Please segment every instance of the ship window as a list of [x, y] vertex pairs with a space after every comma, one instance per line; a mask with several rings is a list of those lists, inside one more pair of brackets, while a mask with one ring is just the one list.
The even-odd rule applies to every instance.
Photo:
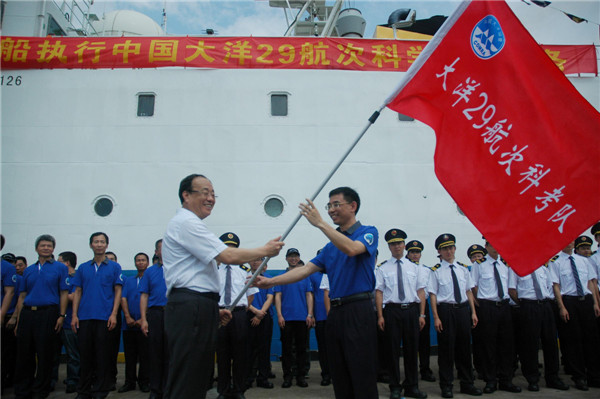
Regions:
[[153, 94], [138, 94], [138, 103], [137, 116], [145, 117], [149, 117], [154, 115], [155, 95]]
[[283, 213], [284, 205], [283, 200], [276, 196], [270, 196], [264, 203], [264, 210], [267, 215], [274, 218], [279, 216]]
[[54, 36], [66, 36], [66, 34], [60, 26], [53, 17], [49, 15], [48, 20], [47, 35]]
[[97, 198], [94, 203], [94, 210], [97, 215], [101, 217], [105, 217], [111, 214], [113, 210], [114, 206], [114, 205], [113, 201], [109, 198], [105, 196], [104, 196]]
[[271, 116], [288, 116], [288, 96], [285, 94], [271, 94]]
[[411, 117], [400, 113], [398, 113], [398, 117], [399, 121], [404, 122], [414, 121], [414, 118]]

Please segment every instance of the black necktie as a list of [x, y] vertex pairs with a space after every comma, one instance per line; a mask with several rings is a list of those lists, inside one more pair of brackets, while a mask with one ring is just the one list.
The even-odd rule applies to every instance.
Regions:
[[493, 261], [494, 270], [494, 274], [496, 282], [498, 294], [498, 296], [500, 300], [504, 299], [504, 292], [501, 279], [499, 272], [497, 268], [497, 261]]
[[584, 294], [582, 284], [580, 279], [579, 276], [573, 256], [569, 256], [570, 261], [573, 275], [576, 287], [578, 297], [579, 296], [584, 296]]
[[400, 303], [403, 303], [405, 299], [405, 293], [403, 284], [402, 267], [402, 261], [398, 259], [397, 262], [397, 271], [398, 277], [397, 275], [398, 283], [398, 294]]
[[543, 296], [539, 282], [535, 273], [535, 270], [532, 274], [532, 278], [534, 289], [536, 296], [537, 300], [542, 300], [543, 298]]
[[462, 303], [461, 302], [461, 296], [460, 289], [457, 277], [454, 270], [455, 265], [450, 265], [452, 278], [453, 282], [453, 286], [455, 302], [458, 304]]
[[225, 305], [228, 306], [231, 304], [232, 282], [231, 277], [231, 266], [227, 264], [226, 269], [226, 275], [224, 301], [225, 301]]

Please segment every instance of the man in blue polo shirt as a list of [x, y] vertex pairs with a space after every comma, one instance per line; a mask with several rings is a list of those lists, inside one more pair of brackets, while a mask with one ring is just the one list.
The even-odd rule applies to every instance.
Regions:
[[163, 269], [162, 252], [162, 238], [155, 243], [155, 255], [157, 258], [157, 263], [149, 268], [144, 274], [139, 284], [140, 298], [141, 326], [142, 332], [148, 337], [149, 353], [148, 359], [149, 363], [150, 392], [149, 399], [162, 399], [166, 384], [168, 372], [168, 349], [166, 339], [164, 332], [164, 308], [167, 302], [166, 292], [167, 290]]
[[79, 348], [77, 334], [71, 329], [72, 313], [72, 304], [74, 297], [75, 286], [71, 283], [74, 277], [77, 264], [77, 259], [76, 254], [70, 251], [66, 251], [59, 254], [58, 260], [66, 265], [68, 269], [69, 276], [66, 283], [69, 287], [68, 302], [65, 321], [63, 325], [63, 330], [61, 336], [65, 351], [68, 357], [67, 364], [66, 393], [73, 393], [77, 391], [77, 386], [79, 382], [80, 360]]
[[[11, 330], [4, 328], [7, 323], [6, 316], [10, 314], [9, 309], [15, 297], [15, 285], [16, 278], [15, 267], [9, 262], [1, 258], [1, 277], [0, 281], [1, 285], [1, 301], [0, 299], [1, 308], [0, 321], [2, 328], [1, 332], [2, 336], [2, 343], [1, 347], [2, 351], [2, 379], [1, 388], [3, 392], [5, 387], [12, 386], [12, 374], [10, 377], [6, 372], [8, 368], [7, 365], [6, 360], [11, 358], [9, 346], [5, 345], [14, 337]], [[0, 250], [4, 247], [5, 241], [4, 236], [0, 234]]]
[[371, 300], [375, 284], [374, 272], [378, 239], [378, 230], [372, 226], [365, 226], [356, 220], [356, 215], [360, 207], [360, 199], [356, 191], [348, 187], [339, 187], [329, 192], [329, 201], [326, 208], [334, 224], [340, 226], [336, 230], [323, 220], [313, 202], [309, 200], [299, 205], [302, 215], [314, 226], [323, 232], [330, 241], [316, 257], [310, 261], [307, 265], [271, 279], [258, 277], [256, 285], [262, 288], [290, 283], [301, 280], [318, 271], [326, 271], [329, 277], [331, 309], [328, 316], [326, 329], [328, 354], [336, 399], [348, 398], [373, 399], [378, 398], [376, 360], [376, 320]]
[[109, 237], [103, 232], [92, 233], [90, 240], [90, 247], [95, 255], [93, 259], [80, 265], [76, 273], [72, 283], [77, 287], [74, 294], [72, 322], [72, 329], [78, 333], [81, 360], [80, 379], [77, 389], [79, 399], [95, 398], [103, 398], [107, 396], [112, 384], [111, 368], [110, 333], [117, 325], [117, 314], [120, 302], [123, 282], [120, 265], [106, 258], [106, 249], [109, 243]]
[[[42, 235], [36, 239], [35, 247], [38, 254], [38, 261], [25, 269], [19, 288], [20, 292], [17, 307], [17, 361], [15, 377], [15, 398], [46, 398], [50, 392], [51, 375], [53, 366], [54, 351], [64, 320], [67, 304], [68, 287], [66, 283], [68, 272], [67, 268], [64, 264], [54, 261], [53, 256], [56, 241], [51, 235]], [[34, 373], [37, 359], [37, 372], [34, 379]]]

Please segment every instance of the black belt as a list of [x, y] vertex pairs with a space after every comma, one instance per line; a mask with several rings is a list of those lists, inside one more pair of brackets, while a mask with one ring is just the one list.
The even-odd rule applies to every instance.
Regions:
[[443, 306], [455, 308], [462, 308], [467, 307], [469, 306], [469, 302], [467, 301], [464, 302], [459, 304], [447, 303], [440, 303], [437, 305], [442, 307], [444, 307]]
[[492, 304], [498, 307], [503, 306], [510, 303], [508, 299], [506, 299], [500, 301], [496, 301], [484, 299], [478, 299], [479, 302], [482, 303]]
[[149, 310], [155, 310], [164, 311], [165, 307], [166, 306], [152, 306], [147, 309]]
[[528, 299], [521, 299], [518, 301], [522, 303], [535, 304], [543, 304], [549, 301], [549, 299], [544, 299], [540, 300], [534, 299], [536, 300]]
[[57, 305], [52, 305], [36, 306], [32, 306], [24, 305], [23, 308], [27, 310], [37, 311], [40, 310], [45, 310], [49, 309], [56, 308], [59, 306]]
[[218, 302], [220, 298], [219, 294], [218, 293], [210, 292], [200, 292], [196, 291], [186, 288], [172, 288], [170, 293], [181, 293], [190, 294], [196, 296], [208, 298]]
[[[247, 307], [245, 306], [237, 306], [230, 310], [233, 311], [246, 311], [247, 309]], [[229, 307], [225, 306], [221, 306], [218, 308], [222, 309], [226, 309]]]
[[361, 293], [354, 294], [344, 297], [334, 298], [330, 300], [331, 307], [338, 307], [350, 303], [362, 300], [370, 299], [374, 298], [371, 292], [363, 292]]
[[581, 301], [585, 301], [587, 297], [591, 297], [591, 295], [587, 294], [589, 295], [579, 296], [563, 295], [563, 299], [567, 299]]
[[387, 303], [386, 302], [385, 307], [398, 308], [403, 309], [401, 310], [409, 309], [415, 306], [419, 305], [419, 303], [415, 302], [411, 303]]

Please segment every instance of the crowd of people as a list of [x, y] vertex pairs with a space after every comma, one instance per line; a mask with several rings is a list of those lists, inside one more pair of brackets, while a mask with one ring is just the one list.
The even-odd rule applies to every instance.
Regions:
[[[249, 388], [273, 389], [271, 362], [271, 341], [275, 322], [281, 331], [283, 381], [280, 389], [309, 386], [306, 379], [310, 366], [308, 339], [310, 328], [315, 328], [322, 386], [332, 385], [336, 398], [378, 398], [377, 382], [389, 383], [390, 398], [427, 398], [427, 394], [419, 389], [419, 379], [439, 383], [443, 398], [452, 398], [456, 367], [461, 393], [475, 396], [500, 390], [517, 393], [523, 389], [512, 382], [519, 363], [529, 391], [540, 391], [539, 347], [543, 352], [545, 386], [565, 391], [571, 387], [558, 377], [561, 363], [576, 389], [600, 388], [600, 294], [598, 287], [600, 252], [592, 253], [593, 238], [583, 234], [550, 261], [525, 277], [516, 275], [487, 240], [467, 247], [468, 265], [456, 260], [456, 236], [442, 233], [434, 242], [440, 263], [428, 266], [419, 263], [425, 246], [396, 227], [384, 235], [391, 256], [377, 265], [379, 233], [374, 226], [363, 225], [355, 218], [361, 204], [357, 191], [345, 186], [330, 191], [326, 211], [337, 228], [325, 222], [311, 200], [299, 205], [301, 214], [330, 241], [309, 261], [303, 262], [296, 247], [285, 251], [286, 271], [271, 277], [265, 264], [250, 289], [246, 283], [267, 257], [277, 256], [285, 244], [278, 237], [255, 249], [240, 248], [240, 238], [232, 231], [216, 237], [202, 221], [212, 213], [216, 200], [211, 180], [196, 173], [181, 180], [178, 194], [182, 205], [168, 225], [164, 237], [156, 242], [153, 258], [142, 252], [134, 256], [136, 275], [124, 278], [115, 254], [108, 251], [109, 236], [102, 232], [93, 233], [88, 241], [94, 258], [78, 265], [76, 253], [65, 251], [55, 256], [56, 240], [49, 234], [40, 235], [34, 243], [39, 258], [29, 266], [24, 256], [2, 255], [2, 390], [14, 385], [15, 398], [46, 398], [57, 383], [59, 358], [63, 346], [67, 357], [66, 393], [77, 393], [77, 399], [104, 398], [114, 389], [120, 393], [138, 389], [149, 394], [149, 398], [204, 398], [216, 379], [219, 398], [242, 398]], [[439, 376], [435, 376], [430, 366], [430, 323], [437, 333]], [[125, 358], [125, 381], [117, 388], [117, 357], [122, 339]], [[600, 244], [600, 222], [591, 228], [591, 235]], [[483, 389], [476, 388], [476, 376], [484, 381]], [[400, 357], [403, 361], [404, 380], [401, 375]]]

